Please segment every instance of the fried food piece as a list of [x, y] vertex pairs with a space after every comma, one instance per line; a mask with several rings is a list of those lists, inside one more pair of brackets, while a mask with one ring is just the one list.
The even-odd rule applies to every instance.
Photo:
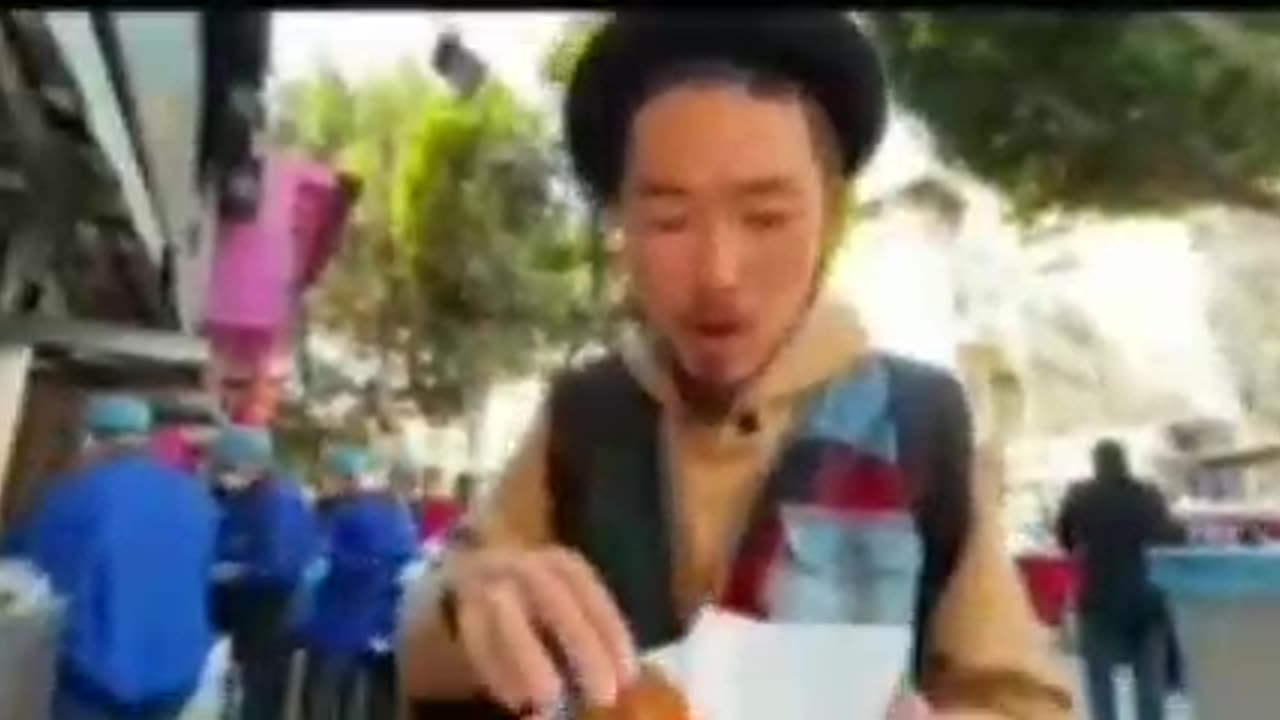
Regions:
[[586, 712], [582, 720], [693, 720], [687, 700], [681, 690], [673, 685], [658, 669], [643, 665], [635, 682], [621, 692], [615, 706], [607, 709], [593, 709]]

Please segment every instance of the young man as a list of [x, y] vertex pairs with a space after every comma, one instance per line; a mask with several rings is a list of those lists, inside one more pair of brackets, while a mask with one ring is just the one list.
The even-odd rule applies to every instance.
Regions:
[[319, 549], [313, 515], [297, 481], [275, 471], [273, 444], [268, 430], [259, 427], [233, 426], [222, 432], [213, 445], [210, 461], [213, 475], [224, 491], [223, 515], [219, 532], [219, 560], [215, 574], [218, 613], [231, 638], [233, 657], [239, 669], [242, 687], [241, 720], [277, 720], [283, 715], [295, 638], [295, 613], [304, 572]]
[[1134, 671], [1136, 718], [1140, 720], [1161, 720], [1164, 716], [1170, 635], [1163, 595], [1147, 580], [1146, 550], [1157, 544], [1177, 544], [1184, 539], [1182, 530], [1171, 515], [1167, 502], [1158, 490], [1133, 478], [1123, 447], [1114, 440], [1103, 440], [1093, 449], [1094, 478], [1071, 488], [1062, 506], [1057, 529], [1060, 543], [1083, 562], [1084, 579], [1081, 603], [1081, 649], [1085, 662], [1085, 678], [1094, 720], [1115, 720], [1118, 716], [1115, 701], [1114, 671], [1121, 665], [1130, 665]]
[[134, 397], [115, 395], [92, 398], [85, 419], [87, 442], [79, 469], [53, 481], [46, 499], [27, 525], [9, 540], [9, 550], [27, 558], [48, 574], [54, 587], [68, 602], [54, 720], [121, 720], [139, 718], [162, 720], [177, 718], [197, 685], [213, 639], [207, 599], [208, 577], [214, 562], [217, 510], [210, 493], [196, 478], [155, 460], [147, 449], [152, 415], [147, 403]]
[[[589, 705], [608, 705], [635, 675], [638, 652], [678, 639], [698, 607], [708, 601], [764, 618], [911, 623], [917, 632], [912, 678], [920, 694], [901, 701], [897, 717], [1069, 718], [1072, 701], [1003, 546], [995, 509], [971, 488], [969, 415], [961, 387], [950, 375], [869, 349], [852, 311], [821, 298], [822, 270], [844, 231], [849, 183], [870, 157], [882, 134], [887, 110], [884, 83], [874, 51], [856, 26], [840, 12], [654, 13], [617, 15], [587, 46], [569, 87], [564, 120], [577, 174], [608, 212], [622, 239], [622, 262], [643, 324], [627, 334], [615, 353], [556, 382], [543, 416], [501, 483], [478, 509], [433, 588], [410, 601], [401, 634], [402, 679], [411, 697], [438, 700], [489, 697], [516, 716], [538, 715], [557, 702], [565, 686], [554, 658], [561, 655]], [[881, 576], [847, 580], [864, 547], [872, 548]], [[869, 594], [892, 602], [863, 604]]]
[[423, 508], [427, 498], [427, 491], [425, 479], [425, 470], [407, 454], [401, 454], [394, 459], [388, 472], [388, 484], [391, 492], [400, 498], [407, 506], [413, 519], [416, 536], [420, 537]]
[[[395, 720], [397, 708], [394, 662], [389, 641], [394, 633], [401, 591], [399, 576], [417, 552], [415, 530], [407, 505], [373, 476], [369, 455], [355, 447], [336, 448], [330, 457], [330, 473], [343, 490], [336, 498], [324, 527], [328, 571], [315, 592], [314, 607], [307, 631], [309, 662], [305, 716], [310, 720], [361, 718], [368, 720]], [[356, 708], [357, 697], [364, 696], [364, 707]], [[364, 693], [357, 693], [357, 684], [363, 682]]]

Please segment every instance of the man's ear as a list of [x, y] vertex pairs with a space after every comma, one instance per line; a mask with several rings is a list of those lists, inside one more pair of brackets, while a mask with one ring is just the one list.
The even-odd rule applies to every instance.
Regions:
[[825, 229], [819, 265], [819, 276], [825, 274], [834, 257], [845, 240], [850, 229], [856, 220], [857, 206], [855, 187], [852, 182], [834, 183], [829, 192], [826, 208]]
[[849, 229], [857, 221], [859, 207], [857, 189], [855, 183], [851, 181], [835, 183], [830, 192], [829, 211], [830, 215], [829, 220], [833, 235], [837, 238], [843, 238]]

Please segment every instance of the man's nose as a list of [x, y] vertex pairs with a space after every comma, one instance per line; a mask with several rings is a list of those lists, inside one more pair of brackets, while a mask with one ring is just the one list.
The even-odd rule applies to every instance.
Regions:
[[743, 250], [740, 235], [734, 231], [730, 223], [719, 221], [710, 223], [702, 239], [702, 251], [700, 261], [701, 279], [707, 289], [719, 290], [735, 288], [740, 282], [743, 268]]

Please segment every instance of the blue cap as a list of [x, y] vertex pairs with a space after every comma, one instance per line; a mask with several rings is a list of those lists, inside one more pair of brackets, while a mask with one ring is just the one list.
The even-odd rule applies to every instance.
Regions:
[[84, 425], [87, 432], [96, 437], [113, 437], [125, 435], [141, 435], [150, 432], [152, 425], [152, 413], [150, 405], [138, 397], [121, 394], [96, 395], [88, 401], [84, 416]]
[[213, 463], [218, 467], [234, 469], [245, 469], [267, 467], [273, 462], [274, 448], [271, 434], [268, 429], [256, 426], [232, 425], [223, 430], [214, 442], [210, 456]]
[[354, 479], [368, 473], [372, 466], [372, 460], [369, 454], [361, 448], [350, 445], [335, 447], [329, 454], [329, 470], [335, 475], [342, 478]]

